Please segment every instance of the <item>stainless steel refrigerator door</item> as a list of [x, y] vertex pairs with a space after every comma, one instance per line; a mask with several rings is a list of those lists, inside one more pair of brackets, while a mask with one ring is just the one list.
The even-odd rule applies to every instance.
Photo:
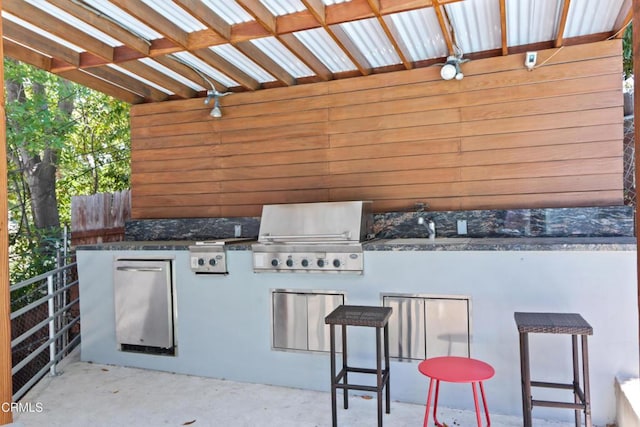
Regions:
[[119, 260], [114, 263], [115, 324], [117, 343], [164, 348], [171, 348], [174, 344], [171, 269], [171, 262], [164, 260]]

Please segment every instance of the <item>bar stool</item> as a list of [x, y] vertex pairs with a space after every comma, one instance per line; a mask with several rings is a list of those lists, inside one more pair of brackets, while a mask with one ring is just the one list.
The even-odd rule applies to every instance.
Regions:
[[[386, 386], [386, 414], [390, 413], [389, 366], [389, 344], [388, 321], [392, 312], [391, 307], [361, 306], [341, 305], [325, 317], [325, 323], [330, 325], [331, 388], [332, 410], [332, 426], [337, 427], [337, 411], [336, 400], [337, 388], [342, 388], [344, 397], [344, 409], [348, 409], [348, 389], [367, 391], [373, 391], [377, 392], [378, 426], [382, 427], [382, 391]], [[353, 367], [347, 365], [347, 326], [363, 326], [376, 328], [376, 369]], [[348, 372], [376, 374], [376, 386], [357, 385], [348, 383]], [[335, 346], [335, 325], [342, 325], [342, 369], [336, 375]], [[382, 369], [382, 345], [384, 345], [384, 355], [385, 367]], [[384, 343], [381, 339], [381, 330], [384, 330]]]
[[[520, 338], [520, 355], [524, 427], [532, 427], [532, 412], [533, 406], [538, 406], [575, 409], [575, 427], [581, 426], [580, 410], [584, 410], [586, 427], [592, 427], [590, 400], [590, 390], [589, 381], [587, 335], [593, 335], [593, 328], [579, 314], [571, 313], [528, 313], [516, 312], [514, 315]], [[566, 384], [547, 382], [531, 381], [530, 372], [528, 333], [539, 333], [570, 334], [572, 338], [573, 384]], [[532, 399], [531, 387], [555, 388], [572, 390], [574, 397], [574, 402], [563, 402], [536, 400]], [[581, 335], [582, 364], [584, 392], [580, 386], [580, 379], [578, 349], [578, 335]]]
[[433, 387], [433, 380], [436, 381], [433, 415], [434, 421], [437, 426], [444, 426], [437, 420], [437, 410], [440, 381], [459, 383], [471, 383], [472, 387], [477, 423], [478, 427], [482, 425], [477, 393], [476, 387], [476, 383], [479, 384], [487, 425], [490, 426], [490, 417], [488, 409], [484, 390], [483, 381], [492, 378], [495, 373], [494, 368], [485, 362], [475, 359], [464, 357], [448, 356], [427, 359], [421, 362], [418, 366], [419, 371], [424, 375], [430, 378], [428, 395], [423, 426], [427, 427], [428, 423], [430, 406]]

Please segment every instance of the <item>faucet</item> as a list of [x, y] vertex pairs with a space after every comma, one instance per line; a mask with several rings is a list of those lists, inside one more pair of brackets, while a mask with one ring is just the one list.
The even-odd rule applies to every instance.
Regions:
[[424, 217], [420, 216], [418, 219], [418, 224], [423, 225], [427, 228], [428, 236], [429, 239], [433, 240], [436, 236], [435, 223], [432, 218], [427, 218], [426, 222]]

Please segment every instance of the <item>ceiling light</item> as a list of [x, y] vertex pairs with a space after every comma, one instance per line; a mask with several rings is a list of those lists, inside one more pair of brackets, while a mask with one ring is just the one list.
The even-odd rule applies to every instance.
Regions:
[[211, 109], [210, 116], [216, 118], [221, 118], [222, 116], [222, 112], [220, 108], [218, 97], [216, 97], [215, 100], [214, 108], [212, 110]]
[[207, 97], [204, 101], [204, 104], [207, 105], [211, 102], [212, 98], [214, 101], [214, 108], [210, 111], [210, 116], [214, 118], [222, 118], [222, 113], [219, 100], [220, 97], [225, 96], [229, 94], [229, 92], [221, 93], [214, 89], [207, 91]]
[[441, 74], [442, 79], [447, 80], [451, 80], [455, 78], [457, 80], [463, 80], [464, 75], [461, 71], [460, 66], [461, 62], [467, 62], [456, 56], [448, 56], [446, 63], [442, 65]]
[[457, 68], [455, 64], [447, 63], [441, 67], [441, 75], [442, 79], [446, 80], [450, 80], [454, 78], [457, 74]]

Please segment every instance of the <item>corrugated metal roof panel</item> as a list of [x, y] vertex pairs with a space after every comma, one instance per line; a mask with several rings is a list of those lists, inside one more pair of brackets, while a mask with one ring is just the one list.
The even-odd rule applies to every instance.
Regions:
[[253, 17], [244, 10], [241, 6], [237, 4], [235, 0], [201, 0], [205, 5], [214, 11], [229, 24], [236, 24], [253, 21]]
[[229, 44], [222, 45], [216, 46], [209, 48], [214, 52], [249, 75], [260, 83], [275, 81], [275, 78], [261, 67], [233, 46]]
[[208, 27], [205, 26], [191, 15], [171, 1], [161, 0], [141, 0], [146, 4], [178, 26], [186, 32], [192, 32], [204, 30]]
[[2, 17], [23, 27], [33, 32], [49, 39], [56, 43], [58, 43], [78, 53], [85, 52], [85, 49], [82, 48], [66, 41], [25, 21], [5, 11], [2, 11]]
[[188, 52], [180, 52], [172, 54], [173, 56], [193, 69], [197, 70], [200, 73], [210, 77], [228, 87], [239, 86], [239, 83], [220, 72], [195, 56]]
[[197, 91], [202, 91], [207, 90], [203, 87], [168, 68], [154, 60], [150, 58], [141, 58], [139, 61], [152, 68], [185, 85]]
[[70, 14], [51, 4], [43, 0], [25, 0], [29, 3], [76, 28], [94, 38], [112, 47], [121, 46], [123, 43], [110, 36]]
[[353, 0], [323, 0], [324, 4], [327, 5], [332, 5], [349, 2]]
[[113, 64], [107, 64], [107, 66], [129, 76], [137, 80], [160, 91], [169, 95], [173, 95], [174, 93], [164, 87], [160, 86], [153, 82], [137, 75], [137, 74], [131, 72], [117, 65]]
[[265, 38], [255, 39], [251, 41], [255, 45], [287, 71], [291, 75], [296, 78], [306, 77], [315, 75], [315, 73], [301, 61], [279, 41], [274, 37], [267, 37]]
[[451, 22], [455, 36], [456, 43], [463, 53], [477, 52], [500, 48], [501, 46], [501, 26], [499, 2], [494, 0], [469, 0], [467, 1], [453, 3], [445, 6]]
[[260, 0], [262, 4], [264, 4], [270, 12], [276, 16], [281, 16], [307, 10], [303, 3], [299, 0]]
[[507, 42], [509, 46], [516, 46], [544, 41], [555, 40], [562, 8], [562, 0], [506, 0], [507, 23]]
[[162, 35], [127, 13], [106, 0], [83, 0], [83, 2], [101, 14], [114, 21], [123, 27], [147, 40], [162, 38]]
[[573, 0], [570, 5], [564, 33], [564, 37], [573, 37], [596, 33], [612, 31], [619, 13], [624, 2], [624, 0], [595, 1], [591, 0]]
[[323, 64], [333, 72], [340, 72], [356, 70], [355, 65], [328, 34], [323, 27], [294, 33], [294, 36], [300, 40]]
[[380, 67], [402, 63], [401, 60], [379, 22], [376, 18], [367, 19], [349, 22], [339, 25], [364, 56], [370, 65], [374, 67]]
[[393, 14], [384, 17], [385, 21], [389, 26], [391, 31], [404, 53], [408, 56], [411, 61], [418, 61], [427, 59], [443, 57], [447, 55], [447, 47], [438, 22], [436, 14], [433, 8], [428, 8]]

